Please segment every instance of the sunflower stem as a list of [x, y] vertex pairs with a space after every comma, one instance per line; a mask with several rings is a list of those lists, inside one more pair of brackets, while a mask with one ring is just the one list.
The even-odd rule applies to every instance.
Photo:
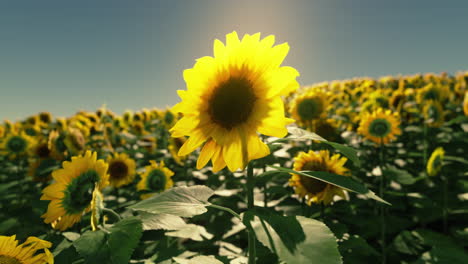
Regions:
[[[380, 214], [381, 218], [381, 246], [382, 264], [386, 264], [386, 232], [385, 209], [384, 204], [380, 204], [381, 208]], [[380, 146], [379, 151], [379, 163], [381, 171], [381, 176], [380, 183], [379, 194], [382, 199], [384, 199], [385, 182], [384, 163], [384, 149], [383, 138], [381, 138]]]
[[[254, 208], [254, 182], [253, 167], [251, 163], [250, 162], [247, 166], [247, 204], [248, 210], [253, 210]], [[250, 264], [254, 264], [256, 261], [256, 257], [255, 234], [253, 229], [249, 227], [248, 234], [248, 263]]]
[[113, 210], [112, 209], [104, 208], [103, 207], [102, 211], [110, 214], [114, 216], [119, 222], [122, 219], [120, 215]]

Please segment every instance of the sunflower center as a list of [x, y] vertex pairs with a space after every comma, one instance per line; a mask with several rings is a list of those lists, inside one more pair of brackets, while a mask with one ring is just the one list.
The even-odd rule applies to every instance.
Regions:
[[323, 110], [323, 106], [322, 102], [318, 99], [314, 98], [308, 98], [303, 100], [299, 103], [297, 111], [302, 120], [311, 120], [315, 119], [319, 117]]
[[[315, 194], [319, 193], [325, 189], [327, 185], [327, 183], [318, 180], [310, 177], [300, 175], [300, 179], [301, 183], [307, 191], [308, 193]], [[303, 166], [301, 170], [308, 171], [324, 171], [324, 167], [322, 163], [317, 161], [310, 161]]]
[[372, 136], [379, 137], [384, 137], [388, 135], [391, 131], [391, 124], [385, 119], [380, 118], [372, 121], [369, 127], [369, 132]]
[[243, 77], [232, 77], [215, 87], [214, 91], [208, 102], [208, 111], [212, 121], [229, 130], [247, 121], [251, 115], [257, 98], [254, 93], [252, 83], [247, 79]]
[[62, 201], [62, 204], [67, 214], [77, 214], [83, 212], [85, 208], [89, 205], [92, 199], [92, 193], [95, 187], [95, 183], [99, 181], [99, 177], [98, 173], [94, 170], [89, 170], [82, 173], [71, 181], [66, 188], [64, 192], [64, 197]]
[[109, 173], [111, 178], [117, 180], [122, 179], [126, 177], [128, 173], [128, 166], [122, 161], [115, 161], [109, 164]]
[[36, 150], [36, 155], [40, 158], [45, 158], [49, 156], [50, 155], [50, 151], [47, 143], [46, 143], [39, 145]]
[[147, 188], [153, 191], [159, 192], [164, 190], [166, 185], [166, 177], [163, 171], [156, 169], [150, 172], [147, 179]]
[[24, 151], [27, 145], [27, 143], [25, 139], [20, 136], [14, 136], [9, 140], [7, 144], [7, 148], [12, 152], [18, 153]]
[[21, 262], [15, 258], [13, 257], [8, 256], [0, 255], [0, 264], [22, 264], [22, 262]]

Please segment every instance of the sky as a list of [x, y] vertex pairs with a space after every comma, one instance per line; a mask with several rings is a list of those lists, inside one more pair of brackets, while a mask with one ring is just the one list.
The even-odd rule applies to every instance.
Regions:
[[448, 72], [453, 74], [462, 70], [468, 70], [468, 1], [398, 0], [387, 1], [373, 0], [303, 0], [239, 0], [235, 1], [219, 0], [160, 0], [86, 0], [74, 1], [54, 0], [0, 1], [0, 119], [19, 120], [41, 111], [50, 111], [54, 116], [67, 117], [80, 110], [94, 111], [104, 104], [119, 115], [128, 109], [136, 111], [145, 108], [167, 108], [180, 101], [176, 91], [186, 89], [182, 74], [184, 69], [191, 68], [197, 58], [213, 55], [213, 40], [219, 39], [225, 42], [225, 35], [235, 30], [240, 35], [261, 32], [262, 36], [275, 35], [278, 44], [288, 42], [291, 48], [283, 64], [297, 69], [301, 75], [298, 79], [302, 86], [318, 82], [366, 76], [373, 77], [424, 72]]

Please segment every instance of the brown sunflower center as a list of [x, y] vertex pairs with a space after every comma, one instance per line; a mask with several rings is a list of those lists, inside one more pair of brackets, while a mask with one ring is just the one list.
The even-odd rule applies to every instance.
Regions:
[[122, 179], [126, 177], [128, 173], [128, 166], [122, 161], [115, 161], [109, 164], [109, 173], [111, 178], [117, 180]]
[[2, 255], [0, 255], [0, 264], [22, 264], [22, 262], [21, 262], [15, 258], [13, 257]]
[[50, 154], [50, 150], [47, 143], [43, 143], [38, 146], [36, 150], [36, 155], [41, 158], [47, 158]]
[[230, 129], [246, 122], [251, 115], [257, 98], [254, 93], [252, 83], [247, 79], [243, 77], [232, 77], [217, 86], [208, 102], [208, 110], [211, 117], [212, 121], [225, 128]]
[[[327, 184], [327, 183], [315, 179], [310, 177], [300, 175], [300, 179], [301, 183], [307, 191], [309, 193], [313, 194], [317, 194], [324, 190], [326, 188]], [[306, 171], [326, 171], [326, 169], [322, 163], [318, 161], [311, 161], [307, 163], [306, 163], [301, 170]]]

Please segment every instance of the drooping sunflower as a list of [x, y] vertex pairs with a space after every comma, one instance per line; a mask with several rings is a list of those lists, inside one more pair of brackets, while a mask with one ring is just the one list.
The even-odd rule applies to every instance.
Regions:
[[400, 123], [400, 118], [398, 113], [388, 110], [384, 110], [380, 108], [375, 111], [371, 113], [364, 113], [362, 117], [359, 125], [358, 132], [362, 135], [367, 139], [372, 141], [378, 144], [387, 144], [397, 138], [395, 137], [401, 134], [401, 131], [399, 127]]
[[313, 120], [319, 119], [325, 112], [326, 108], [328, 104], [327, 98], [325, 93], [319, 90], [312, 89], [296, 97], [291, 101], [289, 109], [293, 119], [301, 126], [311, 128], [311, 124]]
[[72, 226], [81, 219], [82, 215], [90, 210], [90, 203], [92, 199], [92, 194], [96, 184], [100, 191], [108, 184], [108, 176], [107, 172], [108, 166], [103, 160], [97, 160], [97, 155], [95, 152], [87, 151], [84, 155], [76, 156], [72, 157], [71, 161], [64, 161], [62, 164], [63, 168], [53, 171], [52, 176], [55, 181], [43, 190], [43, 194], [40, 200], [50, 200], [47, 211], [43, 216], [45, 223], [51, 223], [54, 228], [62, 231]]
[[141, 191], [146, 193], [141, 195], [141, 199], [146, 199], [157, 193], [161, 192], [170, 188], [173, 186], [173, 181], [171, 178], [175, 173], [169, 169], [165, 165], [162, 160], [159, 164], [152, 160], [151, 159], [150, 165], [145, 167], [145, 171], [141, 175], [141, 179], [137, 185], [137, 190]]
[[[337, 195], [343, 198], [346, 198], [344, 190], [337, 186], [320, 181], [313, 178], [296, 174], [290, 174], [292, 175], [289, 181], [289, 185], [293, 187], [296, 194], [298, 194], [300, 198], [305, 198], [309, 206], [312, 203], [319, 203], [330, 204], [333, 200], [334, 196]], [[348, 176], [349, 170], [343, 166], [348, 159], [338, 154], [335, 154], [331, 156], [328, 150], [320, 150], [318, 153], [311, 150], [308, 152], [300, 152], [294, 159], [293, 169], [296, 171], [320, 171], [327, 172], [344, 176]]]
[[127, 154], [123, 153], [117, 153], [111, 156], [108, 156], [107, 161], [109, 165], [109, 170], [108, 168], [109, 176], [109, 181], [111, 185], [117, 188], [130, 183], [134, 180], [135, 176], [135, 172], [136, 164], [134, 160], [130, 158]]
[[441, 147], [439, 147], [434, 150], [429, 159], [427, 165], [427, 174], [430, 176], [434, 176], [438, 174], [441, 169], [443, 165], [443, 161], [445, 153], [444, 149]]
[[8, 156], [12, 159], [19, 157], [26, 154], [30, 148], [34, 145], [34, 139], [23, 132], [18, 132], [13, 129], [1, 143], [0, 148], [0, 153]]
[[16, 239], [16, 235], [11, 236], [0, 236], [0, 264], [54, 264], [54, 259], [53, 254], [48, 250], [53, 244], [49, 242], [35, 237], [28, 237], [24, 243], [18, 245], [19, 241]]
[[295, 78], [300, 74], [292, 67], [279, 67], [290, 49], [287, 43], [273, 46], [276, 37], [272, 35], [260, 40], [260, 33], [252, 35], [246, 34], [240, 41], [236, 31], [226, 35], [226, 45], [216, 39], [214, 43], [214, 57], [208, 56], [198, 59], [193, 68], [184, 71], [184, 79], [187, 85], [187, 91], [177, 91], [182, 101], [171, 109], [184, 115], [170, 131], [173, 137], [190, 136], [180, 149], [178, 155], [185, 156], [205, 143], [200, 153], [197, 164], [198, 169], [204, 167], [211, 158], [213, 166], [213, 171], [217, 172], [226, 166], [232, 171], [244, 168], [250, 160], [261, 158], [269, 154], [269, 148], [258, 137], [257, 132], [268, 136], [283, 137], [287, 134], [286, 125], [294, 121], [284, 116], [284, 106], [280, 95], [286, 95], [297, 89], [299, 85]]
[[443, 125], [444, 121], [444, 112], [441, 103], [437, 101], [430, 100], [430, 101], [425, 102], [423, 109], [423, 115], [425, 119], [426, 124], [431, 127], [439, 127]]

